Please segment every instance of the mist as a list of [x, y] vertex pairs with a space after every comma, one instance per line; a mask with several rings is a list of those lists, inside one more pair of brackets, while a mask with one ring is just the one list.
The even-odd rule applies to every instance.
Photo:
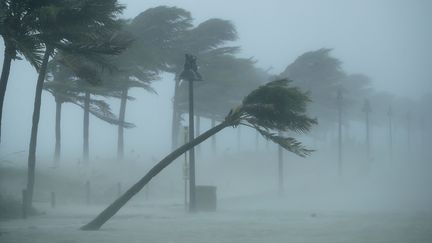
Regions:
[[[189, 0], [155, 1], [121, 0], [104, 3], [124, 6], [108, 17], [98, 17], [60, 22], [74, 13], [60, 1], [47, 1], [46, 5], [59, 7], [58, 12], [50, 12], [43, 7], [12, 25], [7, 20], [10, 16], [11, 4], [20, 1], [9, 0], [1, 4], [0, 21], [0, 53], [11, 53], [5, 46], [15, 47], [8, 78], [4, 74], [6, 59], [2, 59], [2, 88], [6, 89], [2, 107], [0, 157], [0, 242], [331, 242], [430, 242], [432, 238], [432, 156], [430, 138], [432, 134], [432, 70], [432, 31], [430, 27], [432, 3], [428, 1], [324, 1], [195, 1]], [[24, 33], [34, 49], [31, 56], [19, 43], [19, 35], [13, 35], [16, 26], [34, 29]], [[190, 82], [194, 90], [193, 136], [185, 131], [190, 127]], [[75, 11], [108, 11], [99, 5], [77, 5]], [[35, 126], [36, 101], [41, 91], [40, 115]], [[47, 58], [45, 74], [37, 85], [43, 69], [44, 52]], [[197, 144], [192, 143], [208, 133], [212, 133]], [[110, 214], [101, 221], [98, 217], [106, 212]]]

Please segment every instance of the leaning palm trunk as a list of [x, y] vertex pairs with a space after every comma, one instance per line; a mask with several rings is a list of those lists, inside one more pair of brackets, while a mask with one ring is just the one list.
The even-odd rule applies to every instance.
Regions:
[[44, 55], [42, 64], [39, 72], [36, 89], [35, 95], [34, 108], [33, 114], [31, 135], [30, 140], [28, 162], [27, 189], [26, 202], [26, 208], [28, 209], [31, 207], [32, 203], [34, 187], [35, 177], [36, 152], [38, 126], [40, 115], [41, 101], [41, 97], [43, 88], [43, 84], [45, 79], [46, 71], [49, 58], [53, 50], [51, 47], [47, 47]]
[[[216, 151], [216, 136], [212, 136], [211, 141], [211, 145], [212, 151], [215, 155]], [[215, 127], [216, 123], [216, 121], [214, 115], [213, 115], [211, 119], [211, 127]]]
[[89, 124], [90, 104], [90, 95], [89, 91], [85, 91], [84, 110], [83, 129], [83, 160], [85, 164], [88, 164], [89, 160]]
[[[195, 128], [195, 134], [193, 135], [198, 136], [200, 135], [200, 128], [201, 130], [200, 122], [201, 118], [199, 114], [195, 115], [196, 120], [195, 125], [196, 123]], [[199, 156], [201, 152], [201, 150], [200, 145], [197, 145], [197, 152]]]
[[4, 58], [1, 76], [0, 79], [0, 143], [1, 141], [1, 126], [2, 116], [3, 106], [6, 90], [7, 85], [10, 72], [11, 64], [13, 56], [15, 51], [7, 41], [5, 41], [5, 47]]
[[120, 197], [109, 206], [103, 211], [94, 219], [90, 222], [82, 227], [80, 228], [83, 230], [97, 230], [114, 215], [135, 195], [155, 176], [159, 173], [176, 159], [187, 151], [206, 140], [208, 138], [222, 130], [231, 125], [226, 121], [225, 121], [207, 131], [193, 140], [186, 144], [180, 147], [171, 153], [154, 166], [150, 171], [128, 190]]
[[55, 166], [59, 166], [61, 147], [61, 114], [62, 102], [58, 99], [57, 98], [55, 99], [56, 105], [56, 109], [55, 128], [55, 145], [54, 160]]
[[118, 160], [123, 160], [124, 156], [124, 128], [125, 116], [127, 100], [128, 93], [128, 89], [127, 88], [122, 91], [121, 98], [121, 100], [119, 116], [118, 135], [118, 150], [117, 154], [118, 156]]
[[302, 146], [300, 142], [293, 138], [280, 136], [270, 131], [275, 130], [303, 132], [309, 131], [310, 126], [316, 123], [316, 120], [310, 118], [305, 115], [305, 109], [308, 96], [297, 89], [288, 87], [289, 80], [277, 80], [260, 87], [247, 96], [239, 107], [232, 109], [223, 122], [208, 130], [201, 135], [175, 150], [158, 163], [143, 177], [120, 197], [104, 210], [93, 220], [80, 228], [83, 230], [97, 230], [114, 215], [135, 195], [155, 176], [184, 153], [227, 127], [231, 126], [236, 127], [240, 125], [244, 125], [256, 129], [263, 136], [282, 146], [289, 151], [303, 157], [311, 153], [313, 151]]

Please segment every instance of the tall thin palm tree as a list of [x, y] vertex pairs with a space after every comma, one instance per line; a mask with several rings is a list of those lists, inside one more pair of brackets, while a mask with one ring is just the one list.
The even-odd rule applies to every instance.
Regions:
[[3, 106], [10, 72], [11, 64], [13, 60], [19, 60], [21, 56], [25, 57], [35, 68], [39, 68], [42, 58], [42, 48], [36, 34], [31, 26], [32, 22], [32, 17], [39, 7], [31, 4], [29, 0], [18, 1], [16, 0], [4, 0], [0, 2], [0, 34], [3, 39], [5, 48], [2, 69], [0, 79], [0, 142], [1, 140], [1, 126]]
[[37, 31], [40, 42], [45, 48], [41, 66], [38, 72], [38, 77], [36, 86], [32, 125], [29, 148], [26, 204], [26, 208], [31, 207], [33, 196], [35, 177], [36, 153], [37, 137], [41, 103], [41, 96], [48, 64], [50, 56], [54, 54], [56, 50], [90, 55], [94, 53], [113, 54], [111, 55], [119, 54], [125, 47], [112, 45], [113, 39], [105, 39], [111, 35], [105, 34], [120, 25], [117, 22], [117, 15], [121, 13], [124, 8], [115, 0], [106, 1], [104, 0], [78, 0], [74, 1], [60, 0], [55, 1], [47, 1], [51, 4], [41, 7], [32, 20], [34, 31]]
[[317, 122], [315, 119], [310, 118], [305, 114], [307, 102], [309, 101], [307, 94], [302, 92], [297, 88], [289, 86], [289, 81], [285, 79], [271, 82], [258, 88], [245, 97], [241, 105], [231, 110], [222, 122], [216, 126], [208, 130], [193, 140], [180, 147], [168, 155], [154, 166], [148, 173], [90, 222], [80, 228], [83, 230], [97, 230], [116, 213], [155, 176], [184, 153], [227, 127], [237, 127], [241, 125], [247, 126], [257, 130], [264, 137], [278, 144], [287, 150], [303, 157], [308, 155], [313, 151], [306, 148], [294, 138], [277, 135], [274, 131], [290, 131], [303, 133], [309, 131], [310, 127]]
[[[84, 126], [86, 133], [83, 137], [83, 150], [89, 153], [89, 119], [91, 114], [103, 121], [121, 127], [130, 128], [134, 125], [122, 119], [117, 117], [112, 113], [109, 105], [104, 101], [96, 98], [90, 97], [90, 94], [107, 97], [124, 98], [120, 88], [124, 86], [124, 82], [112, 81], [120, 79], [119, 75], [113, 75], [113, 73], [120, 73], [114, 63], [109, 63], [102, 57], [98, 57], [98, 63], [89, 62], [85, 57], [72, 55], [59, 51], [50, 63], [48, 79], [44, 84], [44, 89], [51, 93], [54, 97], [56, 102], [56, 138], [55, 161], [58, 159], [60, 151], [60, 117], [61, 104], [67, 102], [77, 105], [83, 108], [86, 119]], [[108, 69], [107, 73], [99, 71], [96, 66], [102, 66]], [[131, 72], [121, 74], [124, 76], [131, 77], [136, 77]], [[127, 95], [126, 99], [131, 98]], [[110, 79], [106, 78], [111, 75]]]

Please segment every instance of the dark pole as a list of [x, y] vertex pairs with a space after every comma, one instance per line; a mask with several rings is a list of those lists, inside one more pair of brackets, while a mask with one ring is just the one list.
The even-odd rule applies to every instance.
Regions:
[[241, 129], [239, 125], [237, 128], [237, 142], [238, 150], [240, 150], [241, 144]]
[[255, 142], [255, 146], [257, 152], [259, 148], [259, 135], [260, 135], [258, 131], [256, 131]]
[[[184, 184], [184, 200], [185, 210], [188, 211], [188, 190], [187, 186], [188, 186], [189, 175], [188, 171], [189, 169], [187, 153], [185, 153], [184, 160], [183, 172]], [[188, 140], [188, 136], [189, 132], [188, 131], [188, 127], [185, 126], [184, 129], [184, 143], [182, 144], [185, 144], [189, 142]]]
[[409, 112], [408, 111], [406, 116], [407, 122], [407, 142], [408, 154], [412, 153], [411, 152], [411, 113]]
[[[192, 147], [189, 151], [189, 197], [190, 195], [189, 202], [189, 210], [190, 212], [194, 212], [196, 208], [195, 205], [195, 154], [194, 147]], [[189, 86], [189, 141], [192, 141], [194, 138], [194, 119], [193, 90], [193, 82], [192, 80], [188, 80]]]
[[56, 104], [56, 109], [55, 128], [55, 143], [54, 162], [54, 167], [57, 167], [59, 164], [60, 159], [61, 139], [61, 114], [62, 102], [58, 99], [55, 100]]
[[339, 87], [337, 94], [338, 115], [338, 175], [341, 176], [342, 176], [342, 99], [343, 99], [342, 95], [342, 91]]
[[[283, 184], [284, 180], [283, 165], [283, 149], [279, 144], [278, 147], [278, 189], [279, 195], [282, 195], [284, 191], [284, 187]], [[281, 134], [283, 133], [279, 132], [279, 136], [283, 135]]]
[[90, 182], [91, 181], [87, 180], [85, 185], [86, 193], [86, 204], [89, 205], [90, 205], [91, 201], [91, 193]]
[[[185, 59], [184, 69], [180, 75], [180, 78], [189, 82], [188, 86], [189, 88], [189, 141], [194, 141], [194, 103], [193, 82], [198, 81], [202, 81], [202, 77], [198, 72], [198, 68], [196, 62], [196, 57], [192, 55], [186, 54]], [[195, 177], [195, 155], [194, 146], [189, 151], [189, 212], [196, 212]]]
[[89, 119], [90, 99], [90, 92], [86, 91], [85, 93], [84, 112], [84, 116], [83, 127], [84, 125], [83, 132], [83, 159], [85, 164], [88, 164], [89, 162]]
[[427, 151], [427, 147], [429, 146], [426, 140], [427, 132], [425, 120], [426, 120], [425, 115], [423, 115], [421, 119], [421, 141], [423, 145], [423, 147], [421, 148], [423, 152], [422, 155], [424, 155], [424, 158], [426, 158]]
[[366, 99], [364, 104], [363, 111], [364, 113], [365, 111], [365, 116], [366, 134], [366, 152], [368, 164], [369, 167], [369, 162], [371, 158], [370, 149], [370, 127], [369, 118], [369, 114], [371, 111], [371, 109], [370, 104], [368, 99]]
[[389, 137], [389, 152], [390, 162], [394, 161], [393, 160], [393, 146], [392, 129], [392, 119], [393, 113], [392, 108], [390, 105], [387, 115], [388, 115], [388, 119]]

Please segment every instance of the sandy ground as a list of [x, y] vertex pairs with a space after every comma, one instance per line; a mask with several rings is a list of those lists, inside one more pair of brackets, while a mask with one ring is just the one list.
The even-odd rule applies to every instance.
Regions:
[[134, 202], [129, 205], [98, 231], [86, 232], [77, 229], [102, 209], [102, 206], [62, 206], [52, 210], [46, 205], [37, 206], [45, 210], [45, 214], [25, 220], [19, 219], [0, 222], [0, 243], [24, 243], [28, 242], [37, 243], [93, 243], [100, 242], [109, 243], [162, 242], [167, 243], [188, 242], [320, 242], [369, 242], [409, 243], [420, 242], [428, 243], [432, 241], [432, 214], [416, 212], [350, 211], [320, 210], [312, 211], [285, 210], [280, 207], [283, 201], [273, 205], [269, 204], [264, 206], [256, 205], [241, 207], [246, 203], [260, 198], [245, 198], [241, 199], [222, 200], [219, 204], [217, 212], [189, 214], [184, 212], [184, 205], [166, 202]]

